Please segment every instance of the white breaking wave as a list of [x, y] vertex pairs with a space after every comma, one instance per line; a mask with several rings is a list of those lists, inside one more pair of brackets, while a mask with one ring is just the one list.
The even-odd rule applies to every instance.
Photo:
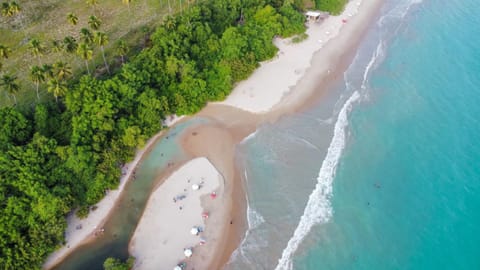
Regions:
[[363, 77], [363, 81], [361, 87], [362, 89], [366, 89], [366, 84], [368, 80], [368, 76], [372, 68], [376, 67], [375, 64], [379, 62], [379, 58], [384, 56], [384, 45], [383, 41], [380, 41], [376, 48], [375, 52], [374, 52], [372, 57], [366, 67]]
[[[247, 221], [248, 227], [242, 240], [239, 246], [232, 254], [227, 264], [233, 263], [234, 261], [238, 259], [238, 256], [242, 256], [248, 263], [251, 260], [246, 255], [252, 250], [259, 249], [264, 247], [269, 244], [267, 242], [261, 243], [256, 242], [253, 246], [250, 240], [250, 234], [252, 230], [253, 230], [265, 222], [263, 216], [254, 209], [250, 207], [250, 203], [247, 195], [246, 199], [247, 201]], [[247, 170], [244, 170], [245, 182], [248, 182], [248, 177]], [[255, 134], [255, 132], [249, 135]]]
[[246, 261], [251, 264], [255, 264], [250, 259], [248, 255], [249, 254], [257, 252], [262, 249], [268, 246], [267, 241], [258, 241], [258, 239], [250, 239], [250, 235], [252, 230], [253, 230], [265, 222], [265, 218], [252, 208], [251, 209], [247, 202], [247, 218], [248, 228], [239, 246], [232, 254], [227, 264], [227, 265], [232, 263], [239, 259], [238, 256], [240, 256]]
[[255, 130], [255, 131], [251, 133], [243, 139], [240, 143], [241, 144], [242, 144], [255, 137], [257, 133], [258, 130]]
[[327, 154], [322, 164], [317, 181], [316, 187], [310, 195], [306, 207], [298, 225], [282, 254], [275, 269], [278, 270], [285, 270], [293, 268], [291, 258], [297, 249], [299, 245], [310, 231], [313, 225], [326, 222], [331, 218], [333, 211], [331, 207], [330, 200], [332, 193], [332, 183], [338, 162], [340, 158], [346, 142], [346, 135], [345, 130], [348, 125], [348, 113], [353, 103], [360, 98], [360, 94], [356, 90], [344, 105], [339, 114], [334, 129], [334, 135], [328, 149]]
[[257, 211], [253, 209], [248, 205], [247, 208], [247, 214], [248, 230], [251, 230], [256, 228], [263, 223], [265, 223], [265, 220], [262, 215], [260, 215]]
[[380, 26], [384, 24], [386, 19], [394, 18], [403, 19], [408, 13], [411, 7], [415, 5], [421, 4], [424, 0], [413, 0], [409, 1], [399, 1], [397, 6], [389, 11], [389, 12], [381, 17], [376, 23]]
[[[334, 134], [326, 155], [321, 167], [315, 188], [310, 195], [302, 216], [298, 225], [295, 230], [293, 235], [288, 242], [286, 247], [283, 251], [275, 270], [288, 270], [292, 269], [292, 257], [305, 237], [307, 236], [311, 229], [316, 224], [325, 223], [329, 221], [333, 213], [331, 206], [330, 199], [332, 195], [332, 185], [336, 170], [339, 161], [346, 142], [346, 128], [348, 125], [348, 114], [354, 102], [360, 99], [361, 95], [358, 91], [354, 91], [353, 93], [345, 103], [339, 113], [337, 121], [334, 128]], [[361, 86], [362, 91], [366, 89], [370, 72], [381, 62], [385, 56], [385, 43], [381, 39], [365, 69]], [[392, 16], [403, 18], [412, 5], [421, 3], [423, 0], [414, 0], [399, 8], [395, 9], [396, 14], [388, 14], [380, 19], [379, 25], [381, 25], [383, 20], [387, 17]], [[351, 89], [349, 82], [345, 78], [347, 89]]]

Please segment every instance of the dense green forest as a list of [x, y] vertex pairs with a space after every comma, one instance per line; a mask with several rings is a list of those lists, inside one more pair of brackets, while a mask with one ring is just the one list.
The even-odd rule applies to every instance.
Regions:
[[340, 14], [343, 10], [348, 0], [315, 0], [315, 7], [320, 10], [329, 12], [332, 14], [336, 15]]
[[[166, 20], [149, 38], [149, 46], [140, 52], [113, 75], [100, 79], [85, 74], [80, 80], [54, 84], [58, 91], [58, 102], [53, 101], [40, 103], [34, 105], [0, 109], [0, 269], [39, 269], [46, 256], [64, 242], [65, 216], [74, 209], [80, 209], [79, 215], [88, 215], [88, 209], [102, 198], [107, 190], [116, 188], [120, 177], [120, 166], [133, 158], [134, 150], [162, 128], [162, 119], [171, 114], [193, 114], [199, 110], [209, 101], [222, 100], [229, 94], [235, 82], [246, 78], [257, 67], [259, 62], [273, 57], [278, 49], [271, 43], [274, 36], [287, 37], [304, 31], [304, 18], [301, 12], [301, 1], [284, 0], [205, 0]], [[18, 88], [14, 80], [4, 80], [2, 87], [6, 89]]]

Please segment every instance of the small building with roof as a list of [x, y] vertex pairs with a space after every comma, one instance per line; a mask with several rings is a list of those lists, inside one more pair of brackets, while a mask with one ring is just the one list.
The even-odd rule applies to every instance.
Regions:
[[307, 11], [305, 14], [307, 22], [317, 22], [326, 19], [329, 15], [329, 13], [328, 12], [316, 11]]

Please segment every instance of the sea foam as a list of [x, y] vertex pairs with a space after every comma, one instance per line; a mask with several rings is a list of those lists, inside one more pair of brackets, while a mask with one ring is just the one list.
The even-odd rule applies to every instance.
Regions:
[[313, 225], [320, 223], [327, 222], [332, 215], [332, 210], [330, 200], [332, 193], [332, 183], [337, 165], [345, 146], [346, 138], [345, 130], [348, 124], [348, 113], [353, 103], [360, 98], [360, 94], [356, 90], [344, 105], [338, 116], [338, 119], [335, 125], [333, 138], [328, 149], [326, 157], [323, 162], [317, 180], [316, 187], [310, 195], [306, 207], [292, 238], [288, 242], [287, 246], [283, 251], [282, 256], [277, 265], [276, 270], [291, 269], [292, 265], [291, 258], [293, 254], [297, 249], [299, 245], [311, 229]]
[[[275, 269], [280, 270], [292, 269], [292, 257], [300, 244], [310, 231], [312, 227], [316, 224], [324, 223], [329, 221], [333, 213], [330, 201], [332, 194], [332, 186], [337, 166], [346, 143], [346, 129], [348, 125], [348, 113], [351, 109], [353, 104], [361, 98], [359, 91], [355, 91], [344, 104], [338, 115], [337, 121], [334, 128], [334, 134], [325, 158], [320, 169], [315, 188], [310, 195], [303, 214], [299, 223], [282, 254]], [[373, 54], [364, 71], [361, 89], [365, 91], [368, 80], [368, 75], [375, 66], [379, 59], [383, 58], [384, 54], [384, 45], [381, 41], [377, 46]]]

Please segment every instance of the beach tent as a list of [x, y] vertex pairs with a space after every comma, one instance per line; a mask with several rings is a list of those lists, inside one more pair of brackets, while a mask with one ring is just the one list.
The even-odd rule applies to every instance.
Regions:
[[307, 11], [305, 14], [307, 21], [312, 22], [316, 22], [320, 20], [322, 20], [328, 17], [329, 15], [329, 13], [328, 12], [314, 11]]
[[191, 257], [193, 254], [193, 252], [191, 248], [188, 248], [184, 250], [184, 255], [187, 257]]
[[197, 184], [193, 184], [192, 186], [192, 190], [199, 190], [200, 186]]
[[198, 235], [198, 234], [200, 231], [198, 227], [193, 227], [190, 232], [191, 232], [192, 235]]

